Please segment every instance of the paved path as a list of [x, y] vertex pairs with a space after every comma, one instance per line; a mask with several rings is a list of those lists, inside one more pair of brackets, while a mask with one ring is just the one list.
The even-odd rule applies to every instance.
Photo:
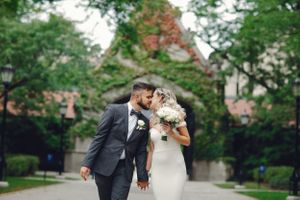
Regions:
[[[5, 194], [0, 195], [0, 200], [98, 200], [97, 192], [95, 184], [93, 180], [85, 182], [77, 180], [73, 181], [65, 181], [64, 183], [60, 184], [43, 187], [35, 188], [22, 191]], [[185, 189], [184, 196], [183, 200], [250, 200], [254, 199], [235, 193], [230, 190], [221, 189], [215, 186], [211, 183], [205, 182], [187, 182]], [[130, 192], [128, 200], [154, 200], [153, 194], [151, 189], [147, 191], [141, 191], [133, 184]]]

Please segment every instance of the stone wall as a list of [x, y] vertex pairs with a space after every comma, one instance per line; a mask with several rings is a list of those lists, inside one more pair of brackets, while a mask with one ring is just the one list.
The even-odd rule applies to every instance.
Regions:
[[[199, 181], [224, 181], [228, 179], [232, 172], [230, 168], [221, 161], [194, 161], [193, 164], [193, 169], [192, 180]], [[69, 151], [65, 153], [65, 171], [68, 172], [73, 172], [78, 173], [81, 166], [81, 162], [83, 159], [90, 143], [91, 143], [92, 138], [84, 139], [76, 138], [75, 141], [75, 147], [73, 151]]]
[[67, 151], [65, 154], [65, 160], [64, 165], [65, 169], [63, 169], [67, 172], [79, 172], [81, 165], [81, 163], [88, 149], [88, 147], [92, 140], [91, 138], [84, 139], [80, 139], [78, 136], [75, 140], [75, 146], [74, 150], [71, 151]]
[[229, 178], [232, 173], [232, 169], [222, 161], [194, 161], [193, 164], [193, 169], [192, 180], [201, 181], [209, 181], [216, 182], [225, 181]]

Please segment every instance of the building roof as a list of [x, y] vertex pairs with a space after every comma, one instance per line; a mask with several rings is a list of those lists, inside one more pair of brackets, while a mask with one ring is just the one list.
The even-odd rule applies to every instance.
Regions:
[[242, 99], [237, 100], [233, 99], [225, 99], [225, 104], [227, 105], [228, 111], [229, 111], [231, 115], [235, 115], [239, 116], [245, 112], [249, 115], [251, 116], [253, 113], [253, 108], [255, 105], [254, 101], [249, 101]]
[[[75, 103], [76, 97], [78, 97], [81, 95], [77, 92], [55, 92], [57, 93], [51, 92], [44, 92], [45, 100], [46, 98], [46, 103], [49, 103], [50, 101], [54, 101], [58, 103], [65, 99], [67, 103], [67, 111], [65, 117], [65, 118], [70, 119], [74, 119], [76, 116], [75, 107]], [[9, 101], [7, 104], [7, 110], [10, 114], [17, 115], [21, 112], [20, 109], [16, 108], [13, 101]], [[39, 116], [45, 114], [45, 110], [41, 110], [43, 111], [28, 111], [29, 115], [35, 116]], [[1, 104], [0, 111], [4, 110], [3, 109], [3, 104]]]

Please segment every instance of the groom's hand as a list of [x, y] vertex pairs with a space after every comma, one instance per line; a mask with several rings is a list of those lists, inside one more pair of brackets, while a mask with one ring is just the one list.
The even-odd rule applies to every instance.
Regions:
[[140, 188], [142, 190], [146, 190], [149, 186], [149, 182], [147, 181], [138, 181], [137, 184], [138, 188]]
[[86, 181], [91, 171], [90, 168], [83, 166], [82, 168], [81, 166], [80, 172], [80, 176]]

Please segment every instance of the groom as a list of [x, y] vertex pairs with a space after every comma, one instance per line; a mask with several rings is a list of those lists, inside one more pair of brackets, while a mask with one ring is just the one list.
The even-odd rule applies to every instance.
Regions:
[[149, 109], [155, 87], [145, 83], [139, 82], [133, 85], [130, 100], [127, 104], [112, 104], [107, 107], [97, 128], [97, 131], [95, 136], [82, 163], [80, 174], [84, 180], [87, 180], [88, 175], [91, 173], [91, 169], [95, 174], [95, 179], [99, 194], [100, 200], [126, 200], [128, 195], [132, 179], [134, 168], [133, 159], [135, 159], [138, 180], [137, 184], [139, 188], [144, 189], [148, 188], [148, 176], [146, 170], [146, 160], [148, 137], [149, 121], [145, 116], [140, 113], [141, 109]]

